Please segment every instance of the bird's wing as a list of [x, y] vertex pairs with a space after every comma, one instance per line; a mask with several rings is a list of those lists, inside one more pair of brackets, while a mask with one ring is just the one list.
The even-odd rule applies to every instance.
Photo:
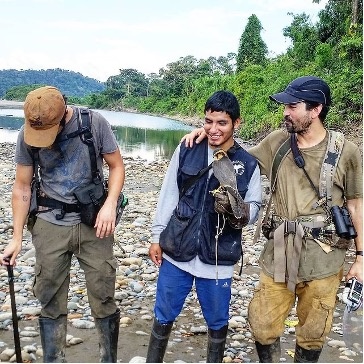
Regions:
[[221, 149], [217, 149], [214, 153], [214, 158], [212, 166], [214, 175], [218, 180], [221, 186], [225, 187], [227, 191], [230, 203], [235, 217], [238, 218], [242, 217], [243, 213], [243, 207], [244, 202], [241, 196], [238, 191], [235, 170], [233, 165], [231, 161], [228, 157], [225, 151]]

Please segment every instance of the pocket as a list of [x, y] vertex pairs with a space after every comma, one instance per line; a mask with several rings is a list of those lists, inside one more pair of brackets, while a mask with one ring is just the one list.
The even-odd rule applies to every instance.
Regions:
[[230, 264], [235, 263], [241, 258], [242, 252], [242, 248], [241, 241], [242, 235], [241, 230], [237, 230], [233, 229], [233, 234], [224, 232], [223, 235], [219, 236], [216, 245], [216, 234], [210, 237], [210, 241], [208, 245], [208, 249], [209, 251], [208, 255], [211, 260], [216, 260], [216, 252], [219, 264]]
[[107, 259], [100, 267], [100, 269], [96, 270], [91, 273], [88, 273], [89, 287], [90, 295], [104, 303], [109, 301], [110, 299], [114, 297], [117, 265], [117, 262], [113, 259]]
[[327, 304], [316, 298], [312, 302], [312, 306], [309, 312], [305, 321], [304, 325], [296, 328], [297, 336], [301, 336], [305, 339], [313, 339], [315, 340], [322, 339], [330, 332], [332, 321], [332, 315], [334, 307]]
[[182, 244], [185, 232], [191, 220], [191, 217], [184, 217], [178, 216], [175, 209], [166, 227], [162, 232], [160, 236], [160, 245], [164, 252], [170, 253], [176, 256], [180, 255], [182, 248]]

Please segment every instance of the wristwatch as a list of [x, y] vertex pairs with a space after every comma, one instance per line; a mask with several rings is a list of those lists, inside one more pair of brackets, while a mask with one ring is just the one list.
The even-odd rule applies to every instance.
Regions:
[[359, 256], [357, 255], [363, 256], [363, 251], [356, 251], [356, 255]]

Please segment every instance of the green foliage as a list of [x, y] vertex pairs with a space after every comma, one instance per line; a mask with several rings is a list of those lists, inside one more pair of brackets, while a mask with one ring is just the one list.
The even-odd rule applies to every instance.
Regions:
[[241, 72], [248, 66], [251, 64], [262, 65], [266, 64], [266, 56], [268, 52], [268, 49], [260, 34], [262, 29], [263, 29], [261, 23], [255, 14], [253, 14], [248, 18], [248, 22], [242, 35], [240, 41], [238, 53], [237, 58], [237, 72]]
[[110, 76], [106, 82], [107, 89], [115, 91], [114, 93], [109, 95], [112, 100], [117, 100], [123, 97], [128, 96], [147, 96], [148, 82], [144, 74], [134, 69], [123, 69], [125, 70], [120, 70], [120, 74], [115, 76]]
[[26, 85], [16, 86], [9, 89], [5, 94], [4, 98], [7, 100], [24, 101], [28, 93], [33, 90], [40, 87], [45, 86], [45, 84], [35, 84], [33, 85]]
[[8, 70], [0, 70], [0, 98], [4, 97], [5, 93], [12, 88], [16, 86], [33, 85], [49, 85], [57, 87], [58, 89], [68, 97], [72, 96], [81, 97], [85, 96], [89, 94], [103, 91], [105, 88], [104, 84], [97, 80], [87, 77], [75, 72], [60, 69], [51, 69], [36, 71], [38, 70], [22, 70], [20, 71], [12, 69]]
[[290, 38], [293, 45], [288, 49], [287, 53], [294, 61], [296, 67], [302, 67], [308, 62], [312, 62], [312, 56], [313, 52], [319, 44], [319, 37], [316, 29], [311, 23], [308, 16], [304, 14], [296, 15], [291, 14], [294, 19], [290, 26], [286, 27], [283, 31], [283, 35]]

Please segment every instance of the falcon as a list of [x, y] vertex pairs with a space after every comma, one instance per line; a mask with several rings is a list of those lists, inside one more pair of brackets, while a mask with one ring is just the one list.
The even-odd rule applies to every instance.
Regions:
[[235, 170], [233, 165], [227, 154], [223, 149], [219, 148], [214, 151], [213, 156], [213, 161], [212, 165], [213, 173], [220, 183], [220, 187], [215, 191], [219, 190], [220, 193], [221, 190], [226, 191], [234, 216], [239, 219], [243, 216], [244, 212], [244, 202], [241, 196], [238, 191]]

